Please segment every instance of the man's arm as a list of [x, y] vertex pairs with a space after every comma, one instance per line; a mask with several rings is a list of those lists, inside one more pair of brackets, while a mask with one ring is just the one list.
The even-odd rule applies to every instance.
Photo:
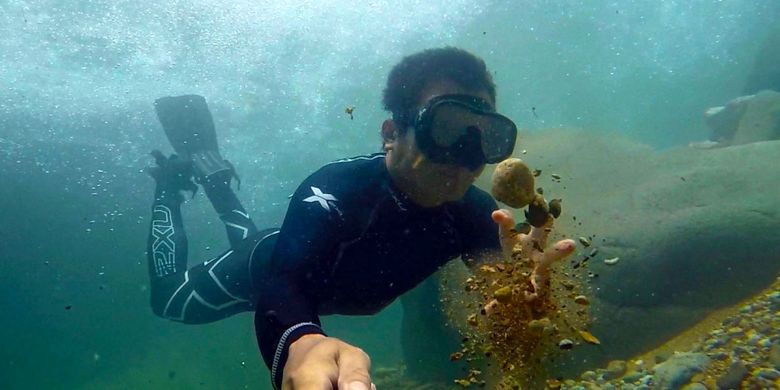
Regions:
[[369, 387], [367, 358], [363, 352], [339, 340], [327, 337], [321, 329], [317, 311], [319, 301], [326, 297], [331, 289], [327, 265], [332, 262], [339, 244], [349, 232], [340, 207], [340, 175], [335, 175], [333, 169], [325, 167], [306, 179], [293, 196], [269, 263], [262, 266], [261, 277], [256, 279], [258, 300], [255, 316], [256, 332], [261, 353], [271, 372], [274, 387], [278, 389], [331, 389], [340, 381], [356, 381]]

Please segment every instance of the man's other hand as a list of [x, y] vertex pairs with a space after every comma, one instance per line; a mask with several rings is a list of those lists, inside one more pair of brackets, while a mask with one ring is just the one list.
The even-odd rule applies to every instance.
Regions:
[[288, 357], [283, 374], [282, 390], [377, 390], [371, 381], [369, 373], [371, 363], [368, 355], [361, 349], [348, 344], [338, 339], [317, 334], [303, 336], [290, 345]]
[[548, 247], [547, 243], [549, 235], [552, 229], [554, 219], [550, 216], [544, 226], [540, 228], [532, 227], [531, 232], [527, 234], [518, 233], [515, 229], [515, 221], [510, 210], [500, 209], [492, 212], [492, 218], [499, 228], [500, 241], [506, 257], [510, 259], [514, 246], [520, 243], [523, 256], [531, 260], [534, 266], [530, 281], [534, 290], [526, 293], [526, 300], [533, 300], [544, 294], [543, 288], [548, 280], [550, 267], [554, 263], [572, 254], [576, 248], [575, 242], [570, 239], [561, 240]]

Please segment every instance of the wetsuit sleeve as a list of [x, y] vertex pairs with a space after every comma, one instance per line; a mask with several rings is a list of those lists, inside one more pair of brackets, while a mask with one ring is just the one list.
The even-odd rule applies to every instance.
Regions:
[[322, 169], [303, 182], [293, 195], [273, 252], [267, 267], [262, 267], [265, 274], [256, 282], [258, 298], [255, 317], [256, 334], [262, 355], [270, 370], [275, 387], [280, 389], [284, 366], [286, 362], [289, 345], [306, 334], [323, 334], [317, 312], [318, 302], [326, 295], [329, 288], [327, 265], [335, 254], [342, 236], [345, 223], [341, 211], [337, 205], [339, 189], [331, 170]]
[[498, 207], [493, 198], [482, 190], [472, 187], [465, 199], [465, 206], [462, 212], [462, 222], [460, 223], [464, 246], [462, 254], [462, 258], [466, 265], [471, 266], [496, 256], [500, 256], [502, 252], [497, 224], [493, 221], [491, 215]]

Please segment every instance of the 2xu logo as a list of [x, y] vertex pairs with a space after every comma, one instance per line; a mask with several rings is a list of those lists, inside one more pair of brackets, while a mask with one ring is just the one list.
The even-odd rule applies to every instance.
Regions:
[[152, 252], [153, 252], [154, 266], [156, 276], [160, 277], [176, 273], [175, 258], [175, 243], [173, 240], [174, 229], [171, 210], [167, 207], [163, 205], [157, 205], [153, 208], [152, 227], [151, 233], [153, 237]]

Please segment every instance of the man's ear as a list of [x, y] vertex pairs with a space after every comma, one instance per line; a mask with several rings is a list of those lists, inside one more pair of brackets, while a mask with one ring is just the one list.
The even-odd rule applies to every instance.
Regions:
[[399, 132], [398, 128], [393, 120], [387, 119], [382, 123], [381, 133], [383, 145], [383, 149], [386, 151], [392, 149], [394, 144], [397, 140]]

